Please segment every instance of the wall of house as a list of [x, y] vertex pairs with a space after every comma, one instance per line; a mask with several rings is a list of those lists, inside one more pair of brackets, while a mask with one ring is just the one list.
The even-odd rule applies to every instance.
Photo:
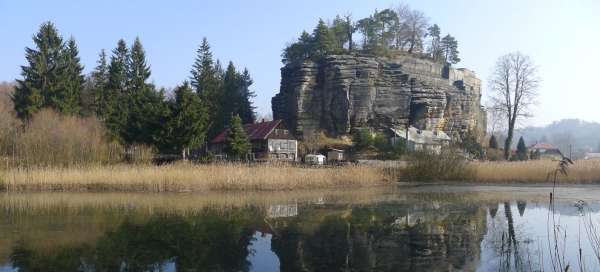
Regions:
[[297, 140], [281, 139], [268, 139], [268, 148], [270, 155], [270, 159], [281, 159], [296, 160], [297, 156]]

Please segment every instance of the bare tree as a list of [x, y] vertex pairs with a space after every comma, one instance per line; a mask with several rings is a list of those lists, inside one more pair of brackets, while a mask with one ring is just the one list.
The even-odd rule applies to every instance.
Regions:
[[506, 160], [510, 159], [512, 142], [515, 126], [520, 119], [531, 117], [530, 109], [535, 103], [538, 95], [537, 90], [539, 83], [539, 79], [537, 73], [537, 69], [529, 57], [519, 52], [513, 52], [499, 58], [494, 68], [490, 81], [490, 100], [493, 106], [492, 110], [497, 111], [504, 115], [507, 126], [507, 136], [504, 146], [504, 156]]
[[408, 40], [407, 38], [408, 47], [407, 52], [411, 53], [417, 49], [421, 49], [423, 45], [423, 38], [425, 34], [428, 27], [428, 20], [424, 13], [417, 10], [413, 10], [409, 13], [406, 21], [408, 25]]

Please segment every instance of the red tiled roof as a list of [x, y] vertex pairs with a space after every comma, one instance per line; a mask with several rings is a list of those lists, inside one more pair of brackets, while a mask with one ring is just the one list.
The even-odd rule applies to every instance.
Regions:
[[557, 149], [557, 148], [550, 144], [546, 143], [537, 143], [529, 148], [530, 150], [543, 149]]
[[[281, 122], [281, 120], [274, 120], [272, 121], [262, 122], [244, 125], [244, 129], [250, 141], [254, 140], [258, 140], [265, 139]], [[214, 138], [209, 142], [212, 144], [216, 144], [224, 142], [230, 129], [226, 129], [221, 132]]]

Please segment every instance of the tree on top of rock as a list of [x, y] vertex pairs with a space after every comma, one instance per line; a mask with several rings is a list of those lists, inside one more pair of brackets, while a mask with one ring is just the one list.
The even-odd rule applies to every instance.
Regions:
[[454, 37], [448, 34], [441, 40], [441, 49], [443, 53], [445, 63], [454, 64], [460, 62], [458, 47], [458, 43]]

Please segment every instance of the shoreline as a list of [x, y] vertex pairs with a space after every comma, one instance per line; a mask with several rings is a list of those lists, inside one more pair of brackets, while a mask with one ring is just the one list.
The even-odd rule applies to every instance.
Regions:
[[[405, 180], [402, 176], [402, 168], [388, 168], [365, 165], [354, 165], [323, 167], [312, 167], [282, 164], [248, 164], [220, 163], [206, 164], [178, 163], [160, 166], [148, 165], [123, 164], [99, 166], [43, 167], [8, 169], [0, 170], [0, 192], [137, 192], [160, 193], [211, 192], [279, 192], [328, 189], [369, 188], [384, 186], [410, 187], [429, 186], [498, 186], [545, 187], [552, 186], [553, 182], [548, 180], [548, 173], [555, 169], [556, 161], [529, 161], [527, 162], [476, 162], [467, 164], [468, 174], [463, 180], [441, 180], [418, 182]], [[569, 169], [569, 176], [559, 176], [557, 184], [561, 186], [585, 185], [590, 186], [600, 185], [600, 161], [579, 161]]]

